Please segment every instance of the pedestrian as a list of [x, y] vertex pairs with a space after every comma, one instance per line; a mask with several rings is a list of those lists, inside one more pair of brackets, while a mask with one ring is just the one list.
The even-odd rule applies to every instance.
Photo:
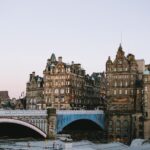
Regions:
[[55, 142], [53, 142], [53, 149], [55, 149]]
[[27, 146], [28, 147], [30, 147], [30, 143], [28, 141]]

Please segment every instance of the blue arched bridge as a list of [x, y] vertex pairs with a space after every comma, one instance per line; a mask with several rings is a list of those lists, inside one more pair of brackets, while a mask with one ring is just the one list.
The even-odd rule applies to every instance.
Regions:
[[104, 129], [104, 115], [103, 111], [97, 110], [91, 111], [93, 110], [89, 111], [91, 110], [88, 111], [84, 110], [76, 111], [76, 110], [74, 111], [57, 111], [57, 123], [56, 132], [58, 133], [62, 131], [64, 127], [65, 127], [73, 122], [84, 119], [85, 120], [89, 120], [97, 124], [100, 128]]
[[91, 121], [97, 124], [100, 128], [104, 129], [104, 115], [103, 111], [99, 110], [61, 110], [49, 109], [47, 110], [0, 110], [0, 124], [3, 123], [16, 124], [29, 128], [33, 130], [45, 138], [51, 138], [55, 137], [56, 134], [60, 132], [68, 125], [74, 122], [82, 119]]

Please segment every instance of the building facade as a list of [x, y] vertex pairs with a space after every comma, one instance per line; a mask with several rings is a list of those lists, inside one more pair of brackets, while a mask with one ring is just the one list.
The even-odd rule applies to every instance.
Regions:
[[143, 113], [144, 117], [144, 138], [146, 139], [150, 138], [150, 70], [148, 64], [145, 71], [144, 70], [143, 79], [143, 89], [144, 99], [143, 103], [144, 109]]
[[[123, 50], [121, 45], [120, 45], [117, 52], [116, 57], [114, 61], [112, 61], [110, 57], [108, 59], [106, 63], [106, 69], [107, 87], [107, 91], [106, 95], [107, 101], [107, 109], [108, 119], [107, 123], [108, 131], [108, 139], [111, 141], [115, 141], [130, 142], [130, 141], [137, 131], [136, 132], [136, 127], [133, 125], [136, 124], [136, 118], [134, 121], [133, 117], [137, 116], [137, 112], [138, 112], [138, 116], [141, 116], [141, 99], [140, 95], [142, 86], [140, 84], [138, 88], [136, 83], [140, 82], [140, 80], [138, 76], [139, 72], [138, 71], [138, 65], [134, 55], [129, 53], [126, 57]], [[139, 95], [137, 95], [137, 90], [138, 92]]]
[[76, 64], [73, 62], [70, 64], [65, 63], [62, 61], [62, 57], [59, 57], [57, 61], [55, 55], [56, 54], [52, 54], [50, 59], [47, 60], [47, 64], [45, 70], [43, 71], [44, 77], [44, 100], [46, 104], [47, 107], [53, 107], [57, 109], [70, 109], [73, 107], [77, 107], [73, 104], [80, 102], [82, 98], [84, 91], [84, 85], [85, 81], [84, 78], [85, 74], [85, 70], [81, 68], [81, 66], [80, 64]]
[[46, 107], [45, 103], [44, 102], [43, 87], [43, 78], [37, 75], [36, 76], [34, 71], [31, 75], [30, 73], [29, 81], [26, 86], [26, 109], [42, 109]]
[[8, 101], [10, 99], [9, 96], [8, 91], [0, 91], [0, 108], [2, 108], [6, 101]]
[[103, 105], [103, 100], [100, 96], [100, 73], [94, 73], [91, 75], [87, 75], [81, 65], [73, 62], [70, 64], [63, 62], [62, 57], [58, 57], [58, 59], [56, 59], [55, 54], [52, 54], [51, 57], [47, 61], [46, 67], [44, 71], [43, 72], [43, 78], [37, 75], [36, 76], [34, 71], [30, 76], [29, 82], [27, 83], [26, 92], [26, 108], [29, 109], [46, 109], [50, 107], [58, 109], [73, 109], [77, 110], [82, 109], [101, 109]]

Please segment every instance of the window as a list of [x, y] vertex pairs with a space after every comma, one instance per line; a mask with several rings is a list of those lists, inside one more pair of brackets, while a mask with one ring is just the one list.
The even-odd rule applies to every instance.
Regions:
[[70, 72], [70, 68], [67, 68], [67, 72]]
[[131, 95], [133, 95], [133, 90], [131, 90]]
[[60, 92], [62, 94], [64, 94], [64, 89], [61, 89]]
[[148, 81], [147, 77], [143, 79], [145, 80], [144, 81], [148, 82], [146, 81]]
[[147, 99], [147, 95], [145, 93], [144, 98], [146, 101]]
[[69, 88], [66, 88], [66, 93], [70, 93], [70, 92]]
[[126, 80], [125, 84], [126, 88], [128, 86], [128, 82]]
[[145, 90], [147, 93], [148, 89], [147, 86], [145, 86]]
[[120, 83], [120, 87], [122, 87], [122, 80]]
[[117, 86], [117, 82], [115, 80], [114, 86], [116, 87]]
[[119, 90], [119, 94], [122, 94], [122, 90]]
[[57, 80], [55, 83], [56, 87], [58, 84]]
[[128, 128], [128, 121], [126, 119], [123, 123], [123, 127]]
[[55, 102], [58, 102], [59, 101], [58, 97], [55, 97]]
[[116, 90], [114, 90], [114, 95], [116, 95]]
[[109, 122], [109, 126], [112, 126], [113, 122], [111, 119]]
[[41, 87], [41, 85], [42, 84], [38, 83], [38, 87]]
[[128, 136], [129, 126], [129, 122], [126, 120], [123, 121], [123, 126], [122, 130], [123, 136]]
[[121, 128], [121, 122], [122, 121], [118, 120], [116, 122], [116, 131], [120, 132]]
[[64, 97], [61, 97], [61, 102], [64, 102]]
[[122, 62], [123, 61], [119, 60], [119, 64], [122, 64]]
[[59, 92], [59, 90], [57, 89], [55, 89], [55, 94], [58, 94]]
[[127, 95], [128, 94], [128, 90], [125, 90], [125, 94]]
[[46, 83], [46, 87], [50, 86], [48, 85], [50, 84]]

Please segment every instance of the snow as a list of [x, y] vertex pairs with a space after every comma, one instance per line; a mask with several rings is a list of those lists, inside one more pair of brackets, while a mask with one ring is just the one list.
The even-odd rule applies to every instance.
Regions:
[[140, 139], [137, 139], [133, 140], [130, 146], [128, 146], [124, 144], [117, 142], [105, 144], [101, 144], [93, 143], [89, 141], [72, 142], [74, 143], [68, 145], [64, 145], [67, 144], [60, 141], [53, 141], [49, 140], [43, 141], [9, 141], [11, 140], [5, 141], [0, 141], [0, 149], [10, 149], [15, 150], [19, 149], [26, 150], [28, 149], [33, 150], [50, 149], [52, 149], [55, 142], [55, 146], [59, 147], [59, 146], [63, 147], [63, 150], [150, 150], [150, 141], [148, 140]]

